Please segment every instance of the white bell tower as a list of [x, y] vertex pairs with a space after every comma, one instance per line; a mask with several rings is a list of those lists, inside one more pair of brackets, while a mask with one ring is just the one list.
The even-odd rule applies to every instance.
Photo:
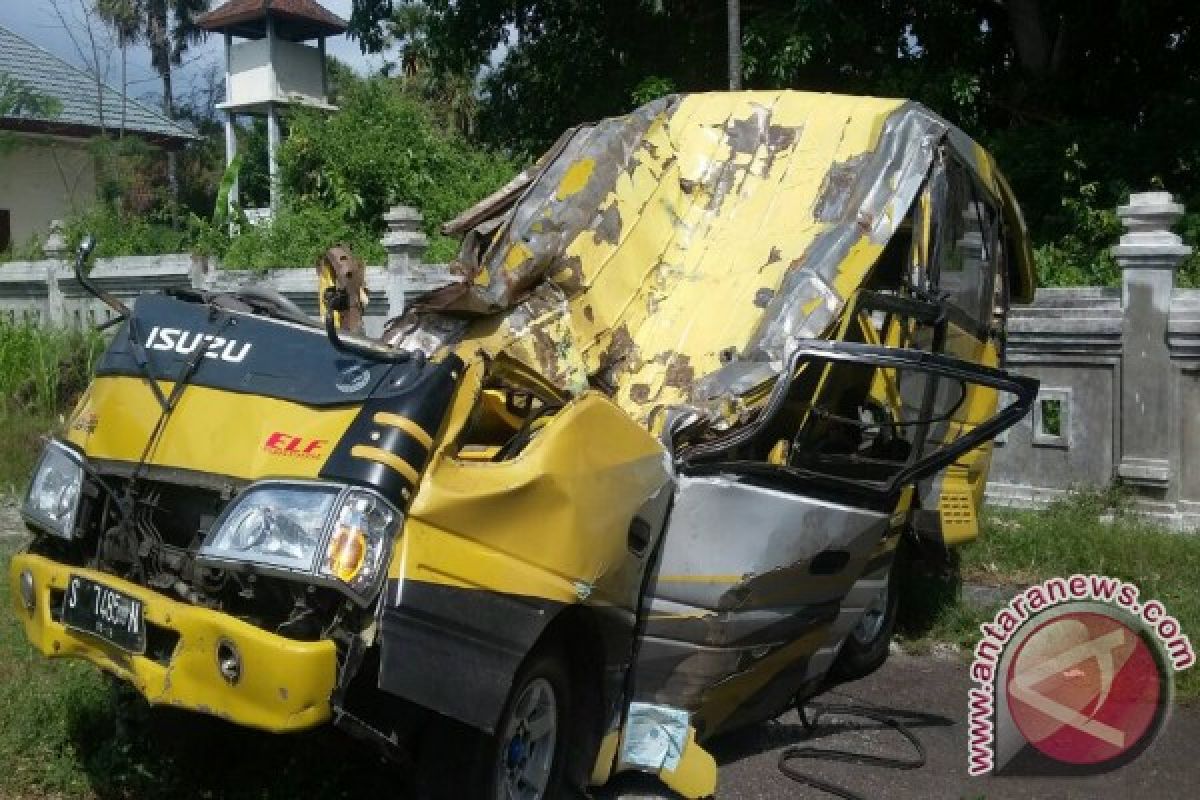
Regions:
[[[231, 0], [196, 19], [201, 29], [225, 35], [226, 100], [217, 106], [225, 112], [225, 135], [227, 167], [237, 155], [235, 124], [237, 115], [265, 116], [267, 120], [271, 212], [277, 211], [280, 201], [278, 180], [277, 153], [281, 138], [279, 110], [282, 106], [304, 106], [329, 111], [336, 110], [328, 101], [328, 87], [324, 40], [330, 36], [343, 35], [348, 24], [313, 0]], [[230, 190], [230, 204], [237, 200], [237, 183]], [[315, 39], [315, 46], [305, 43]]]

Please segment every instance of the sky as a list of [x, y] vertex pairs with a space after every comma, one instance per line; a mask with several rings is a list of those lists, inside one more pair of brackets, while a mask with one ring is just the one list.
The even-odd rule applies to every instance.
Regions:
[[[73, 64], [91, 70], [87, 31], [81, 7], [91, 8], [92, 0], [0, 0], [0, 25], [14, 32]], [[207, 75], [214, 70], [223, 76], [223, 37], [211, 34], [201, 43], [193, 44], [183, 57], [183, 65], [173, 71], [176, 100], [186, 103], [207, 83]], [[150, 55], [145, 46], [130, 47], [127, 58], [128, 91], [130, 96], [146, 101], [156, 107], [161, 105], [162, 92], [160, 79], [150, 66]], [[378, 69], [383, 63], [383, 56], [365, 56], [359, 51], [358, 44], [344, 35], [327, 39], [327, 52], [346, 62], [362, 73]], [[120, 52], [107, 40], [99, 58], [101, 72], [107, 69], [106, 82], [117, 89], [120, 81]], [[349, 18], [352, 0], [319, 0], [325, 7], [345, 20]], [[110, 38], [101, 25], [93, 31], [99, 42]], [[62, 11], [70, 29], [69, 34], [55, 12], [55, 5]], [[72, 35], [85, 48], [83, 57], [72, 41]], [[219, 6], [224, 0], [212, 0], [211, 7]]]

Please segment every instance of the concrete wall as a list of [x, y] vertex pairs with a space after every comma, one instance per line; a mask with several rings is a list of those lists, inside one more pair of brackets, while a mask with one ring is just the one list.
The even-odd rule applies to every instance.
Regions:
[[[176, 288], [191, 288], [212, 291], [226, 291], [242, 286], [257, 285], [276, 289], [314, 316], [317, 312], [317, 274], [313, 266], [258, 272], [222, 269], [215, 263], [186, 254], [97, 259], [88, 276], [98, 286], [131, 305], [141, 293]], [[80, 328], [112, 319], [113, 311], [83, 289], [75, 278], [71, 261], [64, 251], [56, 257], [37, 261], [15, 261], [0, 265], [0, 322]], [[428, 265], [421, 263], [427, 242], [422, 230], [423, 217], [412, 208], [398, 207], [384, 216], [389, 228], [382, 241], [388, 252], [388, 265], [367, 267], [367, 284], [370, 298], [365, 321], [366, 333], [379, 336], [387, 319], [401, 315], [407, 296], [425, 291], [449, 281], [444, 265]], [[57, 243], [52, 241], [46, 247], [52, 251]]]
[[987, 494], [992, 503], [1035, 508], [1075, 488], [1103, 488], [1118, 480], [1132, 490], [1139, 510], [1180, 529], [1200, 528], [1200, 291], [1174, 288], [1175, 270], [1191, 251], [1169, 229], [1184, 211], [1166, 192], [1133, 194], [1130, 204], [1117, 210], [1127, 231], [1113, 251], [1123, 272], [1119, 289], [1080, 288], [1039, 290], [1032, 305], [1013, 308], [1008, 328], [1007, 366], [1042, 381], [1034, 412], [997, 443]]
[[0, 209], [9, 211], [10, 233], [14, 246], [24, 245], [34, 234], [46, 235], [51, 220], [65, 218], [75, 211], [82, 210], [95, 201], [96, 189], [94, 161], [84, 142], [65, 138], [33, 134], [12, 134], [15, 146], [0, 151]]

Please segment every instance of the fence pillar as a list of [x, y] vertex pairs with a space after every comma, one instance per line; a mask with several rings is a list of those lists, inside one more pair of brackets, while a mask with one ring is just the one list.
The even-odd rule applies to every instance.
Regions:
[[1166, 501], [1172, 478], [1171, 461], [1171, 362], [1167, 340], [1167, 328], [1176, 270], [1192, 251], [1169, 229], [1183, 215], [1183, 207], [1166, 192], [1133, 193], [1128, 204], [1117, 209], [1126, 231], [1112, 251], [1122, 272], [1122, 308], [1124, 317], [1122, 331], [1120, 445], [1117, 475], [1125, 482]]
[[[46, 271], [46, 308], [45, 325], [53, 327], [66, 327], [69, 322], [66, 301], [58, 281], [58, 269], [50, 266]], [[67, 265], [73, 264], [63, 231], [63, 222], [59, 220], [51, 220], [49, 227], [49, 233], [42, 249], [46, 258], [60, 261]]]
[[394, 206], [382, 216], [388, 229], [381, 241], [388, 254], [386, 267], [389, 279], [387, 283], [388, 319], [400, 316], [404, 309], [404, 293], [412, 279], [413, 273], [420, 270], [428, 243], [423, 227], [424, 221], [423, 216], [417, 209], [406, 206]]

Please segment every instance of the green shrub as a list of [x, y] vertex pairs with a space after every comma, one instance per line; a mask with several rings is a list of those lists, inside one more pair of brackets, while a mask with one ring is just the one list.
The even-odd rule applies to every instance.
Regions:
[[69, 217], [64, 224], [64, 234], [69, 248], [73, 251], [88, 232], [97, 238], [96, 257], [134, 256], [186, 252], [190, 249], [193, 237], [186, 228], [172, 226], [164, 215], [156, 213], [142, 215], [125, 212], [108, 203], [101, 202], [86, 212]]
[[230, 268], [264, 270], [279, 267], [312, 266], [331, 246], [341, 243], [349, 244], [357, 256], [367, 264], [383, 264], [387, 258], [377, 232], [349, 219], [342, 208], [327, 209], [313, 202], [302, 202], [282, 208], [271, 222], [243, 226], [241, 233], [228, 242], [228, 246], [220, 254], [223, 266]]
[[80, 332], [41, 329], [27, 325], [0, 324], [0, 452], [5, 455], [0, 461], [0, 491], [21, 486], [26, 480], [33, 460], [40, 451], [39, 439], [60, 425], [59, 420], [86, 387], [104, 345], [102, 337], [92, 331]]
[[299, 208], [321, 207], [356, 229], [377, 236], [383, 231], [382, 214], [393, 204], [416, 206], [425, 216], [425, 229], [430, 238], [429, 260], [445, 261], [457, 251], [457, 243], [439, 234], [440, 225], [505, 183], [519, 168], [511, 158], [473, 146], [454, 132], [439, 127], [422, 101], [404, 92], [396, 81], [379, 78], [348, 87], [339, 99], [341, 110], [330, 117], [314, 112], [301, 112], [290, 118], [290, 132], [279, 153], [283, 184], [290, 200]]

